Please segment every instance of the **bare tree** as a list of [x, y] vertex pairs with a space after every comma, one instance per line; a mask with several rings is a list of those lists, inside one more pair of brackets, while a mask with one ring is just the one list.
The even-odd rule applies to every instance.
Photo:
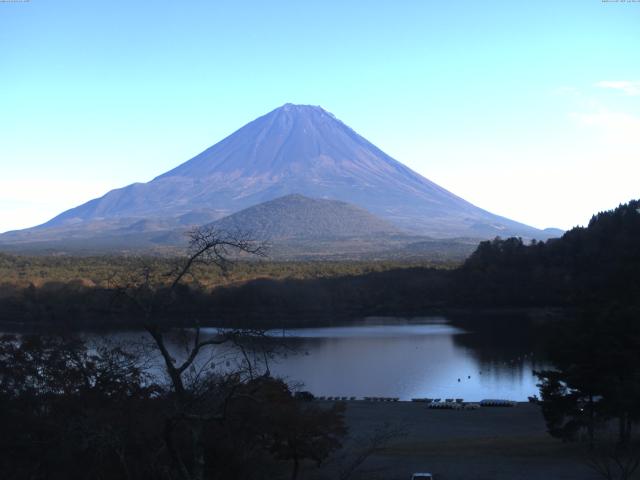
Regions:
[[[170, 381], [172, 410], [165, 420], [164, 439], [167, 450], [175, 468], [182, 480], [203, 480], [205, 472], [204, 429], [208, 422], [223, 421], [227, 404], [245, 380], [254, 376], [254, 362], [267, 356], [248, 357], [247, 344], [253, 349], [256, 345], [255, 340], [264, 338], [264, 331], [257, 329], [223, 329], [210, 336], [203, 335], [199, 324], [190, 325], [188, 329], [183, 328], [181, 337], [185, 347], [179, 360], [171, 350], [167, 338], [168, 329], [166, 323], [160, 320], [164, 312], [175, 302], [178, 290], [188, 278], [194, 278], [194, 268], [199, 265], [213, 265], [224, 270], [229, 266], [231, 255], [244, 254], [263, 256], [265, 252], [264, 244], [255, 241], [246, 233], [224, 232], [211, 228], [198, 228], [189, 233], [189, 247], [187, 255], [178, 262], [173, 269], [159, 277], [150, 265], [145, 264], [135, 276], [125, 283], [120, 283], [118, 287], [120, 294], [135, 306], [140, 315], [140, 324], [150, 336], [162, 359], [163, 368]], [[241, 354], [243, 361], [234, 368], [215, 374], [205, 371], [212, 366], [213, 348], [231, 343]], [[175, 431], [178, 426], [184, 426], [189, 431], [191, 439], [191, 458], [187, 463], [175, 442]]]

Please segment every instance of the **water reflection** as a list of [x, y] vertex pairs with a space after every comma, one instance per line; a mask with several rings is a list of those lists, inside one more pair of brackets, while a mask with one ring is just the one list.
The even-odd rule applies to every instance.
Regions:
[[[531, 371], [542, 366], [538, 355], [534, 354], [533, 337], [520, 329], [514, 333], [502, 328], [497, 331], [469, 332], [449, 324], [442, 317], [413, 319], [373, 319], [361, 321], [357, 325], [270, 331], [271, 339], [281, 341], [288, 347], [287, 351], [269, 360], [270, 373], [294, 383], [303, 383], [306, 389], [321, 396], [381, 396], [408, 399], [415, 397], [460, 398], [471, 401], [486, 398], [504, 398], [524, 401], [529, 396], [537, 393], [536, 380]], [[238, 359], [238, 352], [228, 347], [218, 347], [215, 352], [214, 366], [219, 369], [232, 368]], [[144, 334], [128, 332], [112, 335], [121, 342], [143, 344], [148, 341]], [[170, 337], [172, 354], [181, 357], [184, 338]], [[159, 360], [150, 348], [149, 361], [161, 372]], [[210, 330], [205, 334], [214, 335], [216, 331]]]

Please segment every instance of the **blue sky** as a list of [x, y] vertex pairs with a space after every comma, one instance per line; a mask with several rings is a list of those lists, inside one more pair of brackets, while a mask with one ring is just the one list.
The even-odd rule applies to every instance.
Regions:
[[288, 102], [321, 105], [393, 157], [446, 188], [485, 209], [538, 227], [583, 225], [595, 211], [611, 208], [640, 194], [640, 3], [593, 0], [544, 2], [502, 1], [308, 1], [207, 1], [169, 2], [31, 0], [24, 3], [0, 3], [0, 231], [36, 225], [68, 208], [132, 182], [146, 181], [186, 160], [258, 116]]

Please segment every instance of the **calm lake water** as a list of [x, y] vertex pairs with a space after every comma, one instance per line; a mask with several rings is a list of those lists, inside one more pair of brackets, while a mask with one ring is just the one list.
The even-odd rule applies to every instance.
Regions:
[[[281, 377], [293, 384], [305, 384], [302, 388], [320, 396], [375, 396], [398, 397], [405, 400], [416, 397], [463, 398], [470, 401], [492, 398], [524, 400], [538, 392], [532, 370], [544, 367], [534, 353], [532, 344], [526, 333], [519, 334], [517, 330], [506, 332], [502, 329], [472, 333], [448, 324], [443, 317], [405, 319], [367, 319], [351, 326], [292, 329], [284, 331], [284, 343], [292, 349], [269, 360], [269, 367], [272, 375]], [[229, 366], [230, 351], [218, 350], [217, 364]], [[130, 333], [114, 335], [121, 341], [132, 342], [146, 335]], [[175, 339], [172, 350], [179, 357], [180, 351], [179, 342]], [[282, 337], [283, 331], [271, 331], [273, 337]], [[205, 334], [214, 334], [211, 329]]]
[[523, 400], [538, 392], [532, 370], [541, 366], [535, 365], [534, 355], [525, 348], [503, 350], [493, 357], [474, 348], [474, 340], [483, 341], [476, 335], [444, 323], [442, 319], [424, 319], [419, 323], [356, 326], [289, 330], [287, 334], [302, 353], [276, 361], [271, 368], [273, 373], [293, 381], [303, 381], [306, 389], [317, 395], [346, 396], [383, 396], [407, 399], [418, 397], [463, 398], [467, 400], [480, 400], [484, 398], [500, 398]]

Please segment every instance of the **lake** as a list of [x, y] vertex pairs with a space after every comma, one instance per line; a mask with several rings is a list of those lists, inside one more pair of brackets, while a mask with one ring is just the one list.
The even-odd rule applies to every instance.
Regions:
[[478, 352], [478, 348], [473, 346], [476, 334], [467, 332], [446, 323], [440, 317], [400, 323], [288, 330], [287, 335], [291, 342], [297, 344], [300, 354], [277, 360], [271, 367], [272, 373], [293, 381], [302, 381], [306, 389], [317, 395], [344, 396], [375, 396], [398, 397], [405, 400], [416, 397], [463, 398], [467, 400], [480, 400], [484, 398], [500, 398], [523, 400], [538, 392], [533, 369], [542, 367], [535, 364], [534, 354], [525, 348], [513, 349], [513, 345], [493, 357], [485, 358], [486, 352]]
[[[450, 324], [441, 316], [409, 319], [391, 318], [365, 319], [353, 325], [316, 328], [289, 329], [284, 332], [284, 343], [293, 349], [268, 361], [272, 375], [281, 377], [293, 384], [304, 384], [302, 388], [320, 396], [368, 396], [397, 397], [406, 400], [416, 397], [457, 398], [473, 401], [489, 398], [501, 398], [526, 401], [528, 396], [538, 393], [537, 380], [532, 371], [545, 367], [525, 330], [500, 328], [491, 331], [469, 332]], [[144, 338], [144, 334], [130, 332], [114, 335], [125, 342], [133, 341], [133, 336]], [[224, 357], [228, 368], [229, 350], [218, 352], [218, 364], [222, 366]], [[172, 351], [179, 357], [178, 341], [174, 341]], [[273, 337], [282, 337], [283, 331], [269, 331]], [[215, 334], [212, 329], [203, 329], [204, 334]]]

